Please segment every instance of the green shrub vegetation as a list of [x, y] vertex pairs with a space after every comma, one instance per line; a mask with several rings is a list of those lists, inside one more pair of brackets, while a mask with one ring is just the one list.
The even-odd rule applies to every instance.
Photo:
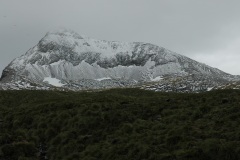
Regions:
[[236, 160], [240, 159], [240, 90], [225, 90], [194, 94], [160, 93], [135, 89], [113, 89], [111, 90], [96, 92], [70, 92], [48, 91], [0, 91], [0, 160], [42, 160], [46, 159], [53, 160], [138, 160], [185, 160], [189, 159], [198, 160]]

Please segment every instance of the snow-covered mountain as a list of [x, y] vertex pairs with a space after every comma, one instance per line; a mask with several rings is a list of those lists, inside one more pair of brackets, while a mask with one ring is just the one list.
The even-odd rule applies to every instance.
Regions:
[[[42, 87], [46, 89], [53, 87], [57, 87], [76, 90], [87, 89], [95, 89], [132, 86], [160, 80], [166, 76], [179, 76], [184, 77], [190, 75], [196, 75], [210, 77], [214, 80], [218, 80], [231, 81], [238, 78], [217, 69], [193, 60], [189, 58], [166, 49], [149, 43], [135, 42], [130, 43], [122, 42], [99, 40], [80, 35], [74, 31], [66, 30], [58, 30], [60, 31], [49, 32], [41, 39], [37, 45], [32, 48], [25, 54], [13, 60], [4, 70], [1, 79], [0, 89], [2, 88], [9, 89], [14, 83], [18, 89], [18, 84], [22, 83], [20, 86], [35, 84], [33, 88], [38, 89]], [[30, 87], [22, 87], [27, 89]]]

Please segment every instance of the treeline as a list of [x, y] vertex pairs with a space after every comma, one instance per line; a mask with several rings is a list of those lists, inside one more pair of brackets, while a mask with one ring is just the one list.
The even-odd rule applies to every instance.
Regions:
[[62, 159], [71, 160], [148, 160], [185, 160], [189, 159], [198, 160], [236, 160], [240, 159], [240, 90], [225, 90], [196, 94], [159, 93], [135, 89], [112, 89], [112, 90], [97, 92], [70, 92], [48, 91], [0, 91], [0, 160], [58, 160]]

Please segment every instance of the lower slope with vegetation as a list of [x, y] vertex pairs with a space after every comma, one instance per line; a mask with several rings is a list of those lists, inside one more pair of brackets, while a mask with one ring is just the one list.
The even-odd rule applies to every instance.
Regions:
[[225, 159], [240, 159], [240, 90], [222, 90], [196, 94], [159, 93], [155, 92], [136, 89], [112, 89], [112, 90], [97, 92], [70, 92], [48, 91], [0, 91], [0, 160], [45, 160], [43, 159], [56, 160], [62, 159], [71, 160], [135, 160], [143, 159], [154, 160], [168, 160], [177, 159], [181, 160], [192, 159], [196, 160]]

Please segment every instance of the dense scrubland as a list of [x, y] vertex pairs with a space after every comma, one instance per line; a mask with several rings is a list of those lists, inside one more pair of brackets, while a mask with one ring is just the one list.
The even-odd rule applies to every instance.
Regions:
[[223, 159], [228, 160], [240, 159], [240, 90], [222, 90], [196, 94], [159, 93], [135, 89], [114, 89], [110, 90], [97, 92], [70, 92], [48, 91], [0, 91], [0, 160], [58, 160], [62, 159], [71, 160], [141, 160], [171, 160], [175, 159], [184, 160], [188, 159], [199, 160], [219, 160]]

